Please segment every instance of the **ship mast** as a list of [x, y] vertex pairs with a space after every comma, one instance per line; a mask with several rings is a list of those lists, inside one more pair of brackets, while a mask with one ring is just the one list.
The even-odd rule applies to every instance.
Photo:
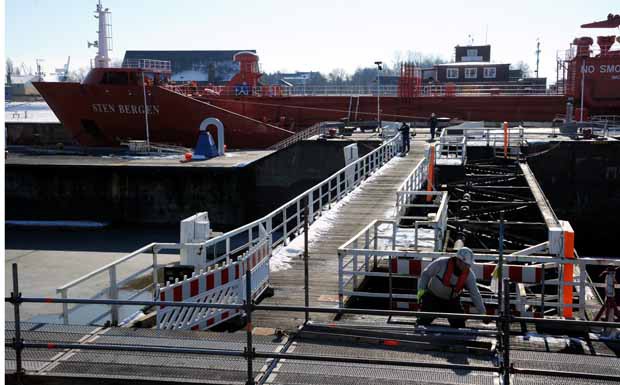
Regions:
[[97, 14], [94, 17], [98, 19], [98, 40], [93, 43], [88, 42], [88, 47], [94, 46], [98, 48], [98, 52], [95, 58], [95, 68], [105, 68], [110, 67], [110, 59], [107, 53], [112, 50], [112, 38], [110, 17], [111, 13], [108, 8], [104, 9], [101, 3], [101, 0], [99, 0], [95, 13]]

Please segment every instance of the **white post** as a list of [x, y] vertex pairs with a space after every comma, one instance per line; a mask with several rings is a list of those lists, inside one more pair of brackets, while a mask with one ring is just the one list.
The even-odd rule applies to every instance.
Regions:
[[150, 152], [150, 141], [149, 130], [148, 111], [146, 95], [146, 87], [145, 82], [144, 71], [141, 72], [142, 76], [143, 94], [144, 100], [145, 122], [146, 132], [146, 136], [147, 152]]

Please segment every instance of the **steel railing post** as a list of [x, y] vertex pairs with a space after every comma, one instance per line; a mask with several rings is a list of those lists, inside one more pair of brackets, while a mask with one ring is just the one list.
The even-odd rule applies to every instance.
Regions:
[[509, 279], [507, 278], [503, 280], [504, 284], [504, 292], [503, 325], [503, 347], [502, 345], [503, 353], [502, 367], [503, 369], [503, 385], [510, 385], [510, 373], [511, 369], [510, 364], [510, 325], [511, 319], [510, 304], [510, 300]]
[[21, 293], [19, 292], [18, 271], [17, 263], [12, 263], [12, 270], [13, 290], [11, 294], [11, 301], [13, 304], [14, 311], [15, 333], [13, 340], [13, 345], [16, 356], [16, 370], [15, 375], [16, 383], [20, 385], [23, 383], [22, 380], [23, 372], [22, 357], [23, 341], [21, 337], [20, 304], [21, 306]]
[[155, 246], [153, 246], [152, 251], [152, 263], [153, 273], [152, 271], [153, 286], [155, 289], [155, 283], [157, 283], [158, 279], [157, 269], [158, 263], [158, 257], [157, 252]]
[[251, 287], [252, 272], [248, 260], [246, 272], [245, 302], [246, 322], [246, 340], [247, 344], [245, 349], [245, 353], [247, 361], [247, 385], [254, 385], [253, 366], [254, 352], [252, 337], [253, 326], [252, 323], [252, 315], [253, 305]]
[[338, 296], [339, 298], [339, 308], [343, 309], [344, 301], [344, 278], [343, 274], [344, 274], [343, 268], [344, 264], [344, 258], [345, 252], [339, 250], [338, 253], [338, 278], [339, 284], [338, 282], [339, 290]]
[[[117, 273], [116, 275], [116, 265], [112, 265], [109, 270], [109, 295], [110, 299], [117, 300], [118, 298]], [[119, 317], [118, 306], [119, 305], [113, 304], [111, 306], [111, 326], [118, 326]]]
[[314, 190], [310, 190], [309, 194], [308, 195], [308, 208], [309, 210], [308, 215], [310, 216], [309, 220], [312, 220], [314, 216]]
[[[368, 230], [366, 230], [365, 235], [365, 245], [364, 247], [367, 251], [370, 247], [370, 234]], [[370, 256], [367, 252], [364, 257], [365, 271], [367, 272], [371, 271], [369, 269], [369, 262]]]
[[392, 260], [393, 256], [391, 255], [390, 254], [388, 261], [388, 265], [389, 281], [388, 286], [389, 284], [389, 310], [393, 310], [393, 290], [392, 283], [393, 285], [392, 278], [392, 273], [393, 275], [392, 266]]
[[503, 211], [500, 211], [499, 236], [498, 254], [499, 254], [497, 270], [498, 268], [498, 275], [497, 279], [498, 283], [498, 312], [503, 308], [502, 305], [503, 295], [502, 297], [504, 287], [503, 286], [503, 282], [504, 278], [503, 274], [504, 254], [504, 220]]
[[288, 239], [287, 220], [287, 207], [285, 206], [282, 211], [283, 215], [283, 242], [285, 246], [289, 244]]
[[373, 270], [376, 270], [378, 265], [377, 262], [377, 257], [376, 252], [378, 249], [378, 231], [376, 223], [375, 224], [373, 227], [374, 235], [373, 242], [373, 246], [375, 253], [373, 253]]
[[309, 313], [307, 309], [309, 306], [309, 279], [308, 256], [308, 247], [309, 249], [308, 240], [308, 206], [305, 206], [304, 209], [304, 301], [306, 309], [305, 312], [305, 323], [309, 322]]
[[[66, 325], [70, 324], [69, 323], [69, 312], [68, 303], [63, 303], [62, 306], [62, 311], [63, 323]], [[61, 292], [61, 298], [66, 299], [68, 298], [67, 291], [67, 289], [63, 289]]]
[[[358, 284], [357, 274], [358, 270], [358, 254], [356, 251], [353, 255], [352, 267], [353, 271], [353, 291], [357, 290]], [[356, 239], [353, 244], [354, 249], [358, 249], [358, 243], [357, 239]]]
[[544, 263], [542, 263], [541, 267], [542, 271], [541, 292], [541, 306], [540, 304], [541, 310], [540, 309], [541, 314], [541, 317], [544, 318], [545, 310], [545, 272], [546, 272]]

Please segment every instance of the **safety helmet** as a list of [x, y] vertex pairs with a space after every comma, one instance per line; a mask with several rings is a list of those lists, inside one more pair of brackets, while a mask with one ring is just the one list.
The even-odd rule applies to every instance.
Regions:
[[457, 252], [456, 257], [469, 266], [472, 266], [474, 262], [474, 254], [472, 250], [470, 248], [466, 247], [461, 247]]

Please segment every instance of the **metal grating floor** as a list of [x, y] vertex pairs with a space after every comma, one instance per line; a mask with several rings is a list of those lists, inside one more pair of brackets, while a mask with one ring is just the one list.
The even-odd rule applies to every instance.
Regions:
[[[292, 341], [274, 336], [253, 335], [254, 345], [258, 352], [279, 352], [295, 354], [470, 365], [481, 367], [496, 367], [497, 358], [488, 341], [493, 339], [488, 336], [474, 336], [456, 339], [453, 333], [420, 331], [405, 326], [364, 324], [356, 331], [351, 323], [330, 326], [310, 325], [292, 337]], [[85, 383], [95, 383], [104, 379], [122, 382], [135, 380], [186, 383], [245, 384], [247, 364], [243, 358], [184, 353], [138, 352], [48, 349], [27, 348], [23, 352], [24, 367], [29, 375], [54, 376], [74, 383], [78, 377]], [[348, 385], [369, 384], [402, 385], [411, 383], [434, 385], [496, 385], [500, 379], [498, 373], [483, 371], [427, 368], [404, 363], [400, 365], [370, 365], [329, 361], [281, 359], [270, 366], [270, 359], [255, 359], [253, 375], [266, 384], [322, 385], [339, 384]], [[23, 323], [25, 341], [50, 342], [69, 342], [83, 344], [97, 344], [154, 346], [243, 350], [246, 342], [245, 332], [225, 333], [116, 328]], [[620, 377], [620, 360], [609, 347], [611, 343], [596, 342], [605, 346], [604, 355], [597, 355], [593, 342], [566, 337], [512, 336], [511, 362], [518, 368], [602, 374]], [[519, 374], [512, 376], [514, 385], [596, 385], [619, 384], [614, 382]], [[5, 347], [5, 374], [15, 371], [15, 351], [10, 347]], [[444, 339], [444, 343], [432, 343], [422, 346], [416, 338], [421, 336]], [[14, 323], [6, 322], [5, 340], [10, 342], [14, 334]], [[386, 345], [385, 338], [394, 339]]]
[[613, 375], [617, 375], [620, 381], [620, 358], [616, 357], [558, 353], [549, 353], [529, 351], [511, 351], [511, 361], [516, 368], [522, 368], [586, 373]]
[[[28, 374], [73, 378], [83, 378], [102, 379], [167, 381], [193, 383], [210, 383], [214, 384], [245, 383], [247, 374], [247, 364], [244, 358], [195, 354], [98, 350], [69, 349], [42, 349], [26, 348], [22, 353], [24, 368]], [[231, 349], [243, 351], [246, 341], [246, 333], [224, 333], [117, 328], [104, 328], [84, 326], [21, 323], [23, 327], [22, 335], [25, 342], [55, 343], [106, 344], [119, 346], [128, 345], [220, 349]], [[275, 352], [281, 350], [287, 339], [279, 339], [273, 336], [255, 335], [253, 339], [256, 352]], [[15, 372], [15, 351], [10, 347], [5, 347], [5, 373]], [[254, 375], [258, 377], [267, 366], [265, 359], [255, 359], [254, 364]], [[10, 342], [14, 336], [14, 322], [6, 324], [5, 341]]]
[[417, 367], [368, 365], [309, 361], [301, 362], [287, 359], [284, 363], [280, 363], [265, 383], [272, 384], [366, 384], [372, 383], [377, 384], [408, 384], [412, 383], [421, 384], [461, 384], [492, 385], [496, 383], [498, 376], [492, 373], [483, 373], [471, 371], [457, 371], [442, 369], [421, 368]]
[[[375, 365], [286, 359], [279, 362], [267, 380], [266, 384], [349, 384], [353, 385], [369, 383], [395, 385], [414, 383], [419, 384], [428, 384], [493, 385], [498, 381], [498, 375], [491, 372], [468, 370], [437, 369], [410, 365]], [[295, 338], [287, 352], [296, 354], [361, 358], [438, 363], [469, 364], [478, 366], [493, 367], [493, 356], [490, 351], [480, 354], [467, 354], [464, 347], [460, 347], [459, 352], [440, 350], [420, 350], [417, 345], [404, 341], [393, 346], [384, 345], [380, 339], [373, 343], [363, 342], [356, 336], [343, 334], [342, 330], [334, 328], [331, 335], [326, 334], [320, 338], [305, 338], [303, 333]], [[377, 330], [377, 335], [381, 335], [381, 330]], [[390, 327], [392, 334], [396, 329]]]
[[618, 385], [619, 382], [615, 381], [608, 381], [587, 379], [560, 377], [539, 376], [531, 375], [520, 375], [514, 376], [511, 377], [511, 384], [516, 385]]

